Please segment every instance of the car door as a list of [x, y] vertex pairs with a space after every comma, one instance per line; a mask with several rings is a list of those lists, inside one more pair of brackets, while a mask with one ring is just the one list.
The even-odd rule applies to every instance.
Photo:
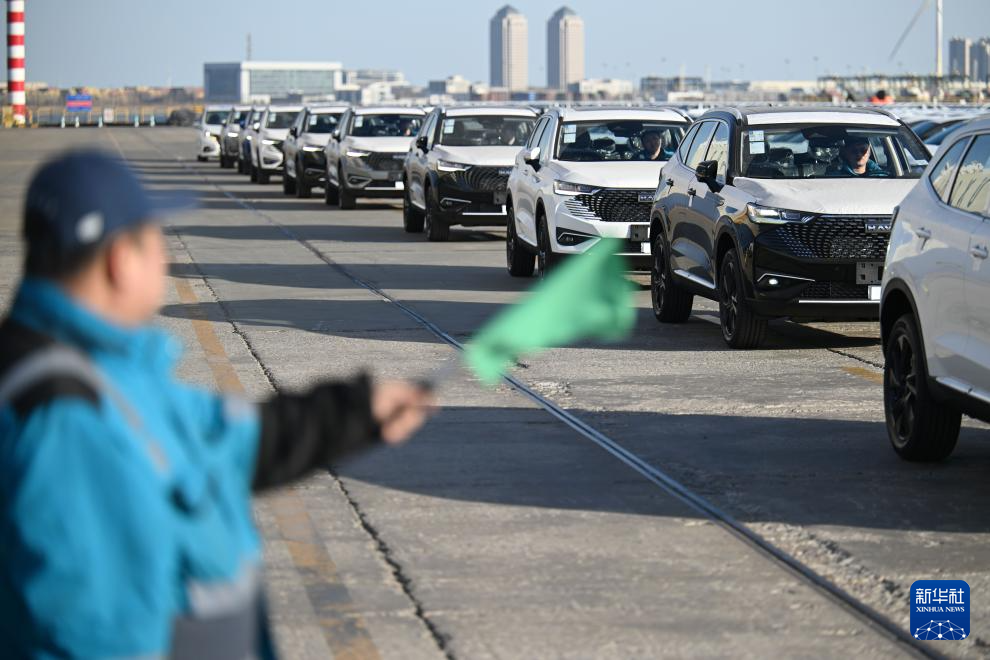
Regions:
[[[425, 208], [426, 204], [424, 191], [426, 179], [429, 175], [429, 166], [430, 161], [429, 154], [433, 146], [435, 128], [440, 111], [439, 109], [434, 109], [424, 122], [411, 148], [407, 177], [410, 188], [410, 198], [417, 207]], [[426, 145], [422, 148], [416, 143], [420, 142], [420, 138], [426, 139]]]
[[669, 197], [668, 215], [670, 224], [668, 236], [672, 269], [679, 274], [697, 278], [701, 277], [703, 282], [710, 283], [714, 280], [702, 276], [702, 264], [706, 263], [706, 255], [700, 252], [703, 241], [698, 234], [704, 230], [697, 218], [693, 207], [699, 188], [704, 189], [704, 185], [698, 182], [695, 173], [696, 166], [703, 160], [712, 137], [719, 125], [714, 119], [701, 122], [683, 161], [679, 160], [671, 175], [674, 180]]
[[301, 136], [305, 126], [306, 116], [309, 114], [304, 110], [298, 114], [289, 131], [283, 144], [284, 165], [285, 169], [289, 176], [294, 178], [298, 176], [296, 169], [296, 160], [298, 153]]
[[325, 149], [326, 158], [327, 176], [328, 180], [338, 186], [337, 177], [341, 146], [350, 123], [352, 112], [349, 108], [341, 117], [336, 129], [332, 132]]
[[715, 129], [706, 150], [698, 150], [693, 167], [705, 161], [714, 161], [718, 163], [716, 180], [712, 186], [697, 179], [696, 172], [691, 176], [687, 185], [687, 205], [682, 208], [683, 215], [677, 239], [682, 268], [692, 275], [714, 286], [716, 269], [714, 250], [715, 231], [725, 203], [719, 191], [726, 181], [730, 132], [728, 124], [720, 120], [715, 120]]
[[915, 285], [914, 290], [927, 352], [926, 356], [930, 373], [934, 377], [950, 376], [965, 371], [963, 363], [968, 332], [965, 293], [966, 272], [971, 261], [969, 252], [972, 233], [978, 221], [972, 215], [950, 206], [949, 201], [959, 164], [969, 142], [968, 138], [953, 145], [942, 155], [926, 177], [918, 183], [924, 187], [923, 202], [908, 213], [900, 214], [896, 221], [912, 236], [913, 246], [901, 249], [910, 256], [905, 260], [904, 269], [912, 274]]
[[525, 155], [539, 143], [551, 122], [551, 117], [548, 115], [543, 117], [537, 125], [526, 146], [516, 157], [516, 163], [511, 180], [514, 185], [511, 189], [517, 234], [532, 245], [536, 245], [535, 216], [535, 205], [538, 192], [537, 188], [536, 171], [532, 164], [525, 162]]
[[966, 278], [964, 295], [965, 301], [967, 335], [964, 353], [958, 363], [960, 370], [958, 377], [973, 387], [981, 390], [984, 395], [990, 394], [990, 258], [990, 168], [990, 134], [982, 134], [973, 140], [957, 171], [949, 203], [955, 212], [967, 215], [971, 230], [968, 251], [963, 262]]

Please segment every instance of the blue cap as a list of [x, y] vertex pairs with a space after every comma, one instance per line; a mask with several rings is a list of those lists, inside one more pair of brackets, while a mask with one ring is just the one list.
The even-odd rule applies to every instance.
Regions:
[[29, 262], [33, 256], [42, 258], [45, 262], [58, 264], [91, 251], [119, 231], [158, 220], [164, 212], [177, 206], [152, 197], [141, 183], [135, 173], [119, 158], [98, 150], [78, 150], [59, 156], [43, 165], [36, 173], [29, 186], [25, 205], [23, 234], [26, 240]]

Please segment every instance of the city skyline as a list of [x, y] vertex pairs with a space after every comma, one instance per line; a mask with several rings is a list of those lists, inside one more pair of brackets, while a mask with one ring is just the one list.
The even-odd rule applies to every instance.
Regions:
[[[165, 12], [144, 1], [104, 0], [97, 11], [85, 3], [54, 4], [27, 1], [26, 64], [28, 83], [42, 81], [56, 86], [201, 85], [204, 61], [243, 61], [247, 34], [252, 35], [254, 60], [339, 61], [347, 68], [390, 68], [403, 70], [409, 80], [419, 84], [458, 73], [473, 81], [489, 81], [488, 21], [500, 4], [468, 4], [439, 0], [427, 11], [401, 22], [382, 20], [382, 6], [349, 5], [331, 13], [318, 0], [301, 0], [292, 4], [296, 14], [313, 18], [307, 21], [274, 22], [272, 5], [258, 1], [196, 3], [191, 0], [174, 0]], [[876, 0], [870, 4], [847, 0], [797, 6], [782, 0], [750, 0], [743, 9], [728, 0], [712, 0], [704, 17], [664, 4], [632, 1], [619, 6], [577, 2], [569, 4], [586, 23], [586, 77], [637, 79], [650, 75], [707, 76], [716, 79], [810, 79], [826, 73], [846, 75], [869, 71], [929, 73], [934, 60], [933, 11], [924, 12], [893, 60], [889, 54], [917, 5], [899, 0]], [[948, 52], [949, 35], [979, 40], [990, 23], [990, 4], [984, 0], [945, 0], [945, 47]], [[514, 3], [521, 13], [541, 21], [562, 5], [560, 0], [529, 0]], [[549, 78], [544, 56], [527, 58], [527, 81], [541, 86]], [[546, 47], [543, 29], [528, 30], [527, 51], [543, 54]], [[437, 15], [457, 30], [433, 30]], [[741, 65], [738, 54], [741, 39], [749, 55]], [[114, 16], [113, 22], [99, 19], [103, 15]]]
[[510, 5], [504, 5], [490, 20], [490, 70], [489, 81], [492, 86], [505, 87], [511, 90], [525, 90], [528, 86], [528, 22], [525, 16]]

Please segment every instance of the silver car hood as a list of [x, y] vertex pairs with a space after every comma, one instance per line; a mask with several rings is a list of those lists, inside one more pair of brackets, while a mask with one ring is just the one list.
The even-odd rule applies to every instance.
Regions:
[[328, 143], [330, 135], [326, 133], [305, 133], [302, 142], [308, 146], [312, 146], [325, 147]]
[[480, 146], [458, 147], [439, 145], [433, 148], [438, 158], [454, 162], [480, 166], [494, 166], [509, 167], [513, 166], [515, 158], [522, 148], [517, 146]]
[[758, 204], [771, 207], [816, 213], [851, 215], [861, 214], [878, 215], [889, 215], [916, 183], [917, 179], [886, 179], [882, 178], [842, 179], [829, 179], [825, 178], [790, 180], [771, 180], [736, 177], [731, 185], [753, 196]]
[[372, 152], [395, 153], [404, 153], [409, 151], [413, 138], [407, 137], [360, 137], [348, 136], [346, 140], [347, 147]]
[[274, 140], [283, 141], [288, 137], [288, 129], [283, 129], [263, 128], [260, 132], [261, 137]]
[[640, 189], [649, 189], [653, 190], [657, 189], [661, 169], [667, 161], [627, 161], [581, 162], [554, 161], [553, 165], [560, 172], [561, 178], [569, 182], [601, 187]]

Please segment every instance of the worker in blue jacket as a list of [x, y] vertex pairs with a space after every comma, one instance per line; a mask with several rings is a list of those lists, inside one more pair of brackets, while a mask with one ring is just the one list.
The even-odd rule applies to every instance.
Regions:
[[375, 444], [402, 442], [423, 423], [432, 400], [423, 388], [401, 382], [371, 383], [367, 377], [321, 384], [301, 394], [279, 394], [258, 405], [179, 383], [173, 372], [181, 351], [177, 341], [149, 324], [163, 302], [167, 262], [163, 234], [156, 221], [162, 211], [124, 163], [96, 151], [80, 151], [60, 157], [42, 167], [30, 183], [24, 213], [25, 273], [8, 316], [0, 325], [0, 651], [4, 657], [208, 658], [215, 660], [272, 657], [261, 589], [261, 549], [250, 511], [250, 494], [296, 480], [344, 455]]

